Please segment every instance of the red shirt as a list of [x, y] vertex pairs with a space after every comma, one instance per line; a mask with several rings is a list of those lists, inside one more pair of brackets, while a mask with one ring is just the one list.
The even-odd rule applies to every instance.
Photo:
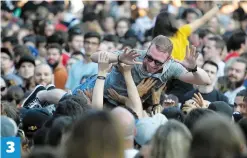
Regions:
[[62, 53], [62, 63], [65, 67], [66, 66], [68, 61], [70, 57], [70, 55], [66, 53]]
[[234, 57], [239, 57], [239, 53], [235, 51], [236, 52], [232, 52], [227, 55], [225, 59], [225, 63], [226, 62], [230, 59]]

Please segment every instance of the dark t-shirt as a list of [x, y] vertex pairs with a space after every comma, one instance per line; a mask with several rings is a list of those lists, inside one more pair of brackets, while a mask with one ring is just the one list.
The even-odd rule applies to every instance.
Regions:
[[[201, 93], [201, 94], [205, 101], [206, 100], [211, 102], [218, 101], [223, 101], [227, 103], [228, 103], [228, 98], [222, 93], [214, 89], [212, 92], [205, 94]], [[194, 93], [198, 93], [200, 91], [196, 90], [192, 90], [192, 91], [187, 92], [184, 96], [182, 100], [180, 101], [183, 105], [185, 102], [185, 101], [189, 100], [190, 98], [191, 100], [194, 95]]]

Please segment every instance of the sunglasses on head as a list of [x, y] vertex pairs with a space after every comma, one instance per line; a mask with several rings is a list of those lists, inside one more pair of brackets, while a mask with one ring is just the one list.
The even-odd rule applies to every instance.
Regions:
[[5, 87], [1, 87], [1, 92], [5, 90], [7, 88]]
[[145, 58], [146, 58], [148, 62], [153, 62], [154, 60], [155, 65], [158, 66], [163, 66], [161, 65], [165, 64], [157, 60], [153, 59], [153, 57], [147, 54], [146, 54]]

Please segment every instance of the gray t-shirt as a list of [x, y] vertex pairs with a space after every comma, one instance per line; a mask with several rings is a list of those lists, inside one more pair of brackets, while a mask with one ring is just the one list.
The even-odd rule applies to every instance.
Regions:
[[[147, 72], [143, 69], [143, 65], [134, 65], [134, 67], [132, 70], [132, 76], [135, 83], [137, 86], [143, 79], [151, 77], [158, 79], [158, 81], [155, 86], [155, 87], [159, 87], [164, 83], [173, 78], [179, 79], [180, 75], [188, 71], [180, 64], [171, 59], [165, 63], [163, 69], [161, 73], [152, 74]], [[110, 88], [112, 88], [121, 95], [127, 96], [127, 89], [123, 75], [119, 72], [117, 67], [115, 66], [107, 77], [105, 82], [104, 95], [111, 103], [116, 104], [115, 102], [111, 100], [108, 96], [109, 95], [107, 91]], [[143, 61], [146, 54], [146, 50], [135, 50], [141, 55], [137, 60], [142, 62]], [[147, 93], [147, 98], [152, 95], [150, 91], [148, 95]], [[116, 51], [115, 54], [119, 54], [122, 52], [120, 51]]]

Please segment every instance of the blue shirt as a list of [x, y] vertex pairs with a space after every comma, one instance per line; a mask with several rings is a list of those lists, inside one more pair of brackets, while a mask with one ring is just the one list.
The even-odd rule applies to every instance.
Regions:
[[73, 64], [69, 72], [69, 74], [65, 87], [68, 89], [73, 90], [79, 85], [83, 82], [83, 80], [89, 77], [98, 73], [98, 64], [93, 62], [87, 63], [82, 62], [84, 61], [78, 61], [77, 63]]

